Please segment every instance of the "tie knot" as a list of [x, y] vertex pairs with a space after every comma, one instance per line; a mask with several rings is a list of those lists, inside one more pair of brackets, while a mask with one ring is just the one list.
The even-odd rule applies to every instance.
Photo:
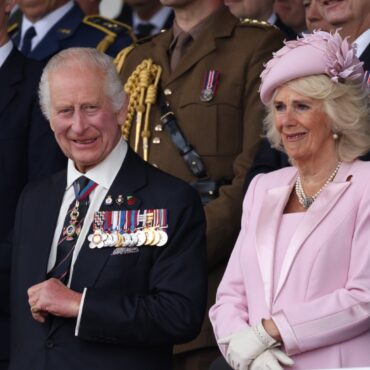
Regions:
[[89, 182], [90, 181], [87, 177], [83, 176], [81, 176], [76, 180], [75, 181], [78, 194], [79, 193], [84, 189]]
[[96, 188], [97, 185], [98, 184], [84, 176], [80, 176], [73, 184], [76, 199], [81, 202], [82, 200], [87, 199], [91, 192]]
[[29, 54], [31, 50], [31, 46], [32, 40], [36, 35], [36, 32], [34, 27], [32, 25], [25, 33], [23, 39], [22, 49], [21, 50], [24, 55], [28, 55]]
[[153, 24], [149, 23], [141, 23], [137, 25], [137, 37], [140, 38], [146, 37], [150, 35], [152, 31], [155, 27]]
[[36, 36], [36, 31], [34, 27], [33, 26], [31, 27], [26, 31], [24, 35], [24, 39], [28, 39], [29, 40], [34, 39], [32, 38]]
[[176, 49], [180, 49], [182, 50], [188, 46], [192, 40], [192, 36], [188, 33], [183, 31], [179, 33], [175, 41], [174, 46]]

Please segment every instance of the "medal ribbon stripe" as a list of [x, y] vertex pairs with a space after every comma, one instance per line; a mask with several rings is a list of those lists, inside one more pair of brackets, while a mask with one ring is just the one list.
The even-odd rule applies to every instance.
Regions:
[[204, 77], [202, 89], [202, 93], [204, 91], [208, 91], [212, 92], [211, 96], [213, 96], [215, 94], [216, 90], [219, 80], [220, 76], [220, 72], [215, 70], [211, 70], [206, 72]]
[[[72, 202], [65, 217], [62, 232], [58, 241], [57, 247], [56, 260], [54, 265], [48, 273], [49, 278], [59, 278], [63, 283], [67, 283], [74, 250], [81, 229], [89, 206], [89, 194], [96, 188], [97, 184], [83, 176], [82, 176], [73, 183], [75, 198]], [[77, 191], [82, 188], [82, 193]]]
[[90, 179], [86, 186], [82, 189], [77, 189], [78, 186], [76, 182], [74, 184], [75, 195], [77, 200], [81, 202], [83, 200], [87, 198], [90, 194], [97, 186], [98, 184], [94, 182], [91, 180]]

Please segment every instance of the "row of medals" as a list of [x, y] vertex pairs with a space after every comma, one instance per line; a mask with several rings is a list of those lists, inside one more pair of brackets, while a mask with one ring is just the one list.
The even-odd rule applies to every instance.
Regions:
[[96, 229], [93, 234], [89, 235], [88, 239], [90, 242], [89, 246], [93, 249], [96, 248], [110, 247], [114, 247], [118, 248], [123, 247], [129, 248], [146, 245], [147, 246], [156, 246], [160, 247], [165, 245], [168, 241], [168, 237], [167, 233], [163, 230], [153, 227], [149, 227], [141, 230], [137, 230], [129, 233], [125, 232], [114, 231], [110, 232], [100, 229]]

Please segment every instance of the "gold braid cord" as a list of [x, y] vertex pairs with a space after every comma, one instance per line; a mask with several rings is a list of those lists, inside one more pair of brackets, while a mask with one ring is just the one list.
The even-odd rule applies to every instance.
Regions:
[[[124, 90], [129, 97], [128, 109], [126, 119], [122, 127], [122, 134], [125, 140], [128, 140], [131, 130], [132, 123], [136, 113], [135, 129], [134, 148], [135, 152], [139, 151], [140, 138], [142, 139], [143, 153], [144, 160], [148, 161], [149, 151], [149, 139], [151, 134], [149, 128], [149, 122], [151, 106], [156, 103], [157, 91], [158, 86], [162, 70], [161, 66], [154, 64], [151, 59], [145, 59], [139, 64], [129, 78], [124, 86]], [[144, 127], [142, 128], [144, 119]]]
[[105, 53], [109, 47], [113, 44], [116, 38], [116, 35], [113, 33], [109, 34], [107, 34], [104, 39], [102, 39], [96, 47], [97, 50], [101, 52]]
[[125, 48], [118, 53], [113, 62], [116, 67], [117, 73], [120, 73], [122, 69], [127, 56], [135, 47], [135, 45], [131, 44], [131, 45]]

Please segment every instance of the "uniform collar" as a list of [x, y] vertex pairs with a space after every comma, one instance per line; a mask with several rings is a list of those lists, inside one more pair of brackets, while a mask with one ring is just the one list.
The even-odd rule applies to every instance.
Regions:
[[127, 143], [121, 138], [115, 147], [109, 155], [100, 163], [88, 171], [84, 174], [77, 170], [72, 160], [70, 158], [68, 161], [67, 174], [67, 183], [66, 190], [70, 188], [77, 179], [81, 176], [85, 176], [91, 180], [102, 186], [108, 190], [111, 186], [117, 174], [120, 169], [125, 158], [128, 150]]
[[166, 22], [172, 11], [171, 8], [163, 6], [151, 19], [145, 21], [140, 18], [139, 17], [137, 13], [138, 12], [133, 12], [132, 23], [132, 27], [135, 33], [136, 31], [137, 33], [137, 26], [140, 24], [149, 24], [149, 23], [155, 27], [151, 33], [153, 35], [158, 33], [163, 29]]
[[370, 27], [369, 29], [360, 35], [354, 42], [357, 46], [356, 55], [358, 57], [360, 57], [370, 43]]
[[60, 21], [74, 6], [74, 2], [71, 0], [67, 2], [67, 3], [51, 12], [39, 20], [33, 23], [29, 20], [23, 15], [22, 21], [21, 32], [21, 39], [20, 48], [22, 47], [24, 35], [30, 27], [34, 26], [36, 31], [36, 35], [32, 41], [32, 49], [42, 40], [52, 27]]

